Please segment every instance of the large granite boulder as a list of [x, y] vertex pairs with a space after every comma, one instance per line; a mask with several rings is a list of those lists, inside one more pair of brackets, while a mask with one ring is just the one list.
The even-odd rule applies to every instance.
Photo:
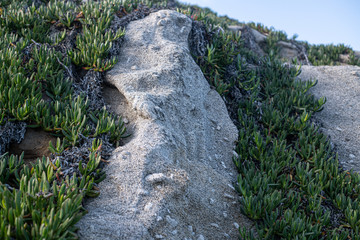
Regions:
[[101, 190], [100, 196], [87, 202], [86, 207], [90, 212], [78, 223], [80, 238], [85, 239], [238, 239], [238, 226], [249, 227], [249, 222], [240, 213], [238, 197], [233, 186], [237, 173], [232, 161], [234, 143], [238, 135], [236, 128], [229, 118], [224, 102], [215, 90], [211, 89], [200, 69], [193, 60], [189, 51], [188, 37], [193, 24], [189, 18], [175, 11], [163, 10], [152, 14], [143, 19], [131, 22], [127, 27], [125, 39], [119, 57], [119, 62], [106, 76], [107, 83], [113, 86], [111, 99], [121, 99], [121, 113], [133, 123], [133, 133], [128, 143], [116, 149], [106, 169], [107, 177], [99, 186]]

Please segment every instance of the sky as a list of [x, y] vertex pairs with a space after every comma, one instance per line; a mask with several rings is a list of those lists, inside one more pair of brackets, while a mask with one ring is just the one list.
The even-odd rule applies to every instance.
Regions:
[[217, 13], [221, 16], [226, 15], [231, 18], [239, 20], [241, 22], [250, 22], [261, 23], [268, 27], [272, 26], [277, 30], [282, 30], [286, 32], [289, 38], [296, 34], [298, 35], [297, 40], [303, 40], [313, 44], [337, 44], [342, 43], [353, 48], [355, 50], [360, 50], [360, 0], [266, 0], [179, 0], [180, 2], [194, 4], [203, 7], [208, 7]]

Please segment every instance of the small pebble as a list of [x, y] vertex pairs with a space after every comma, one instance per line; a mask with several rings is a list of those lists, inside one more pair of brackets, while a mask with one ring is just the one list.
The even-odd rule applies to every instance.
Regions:
[[225, 137], [224, 140], [225, 141], [229, 142], [230, 140], [229, 139]]
[[124, 118], [123, 121], [126, 125], [127, 124], [129, 123], [129, 120], [126, 118]]
[[336, 127], [336, 130], [341, 131], [339, 132], [343, 131], [340, 127]]
[[236, 158], [240, 157], [239, 156], [237, 152], [235, 151], [233, 151], [233, 156]]
[[163, 220], [164, 219], [160, 216], [158, 216], [156, 220], [158, 222]]
[[166, 24], [166, 20], [162, 19], [158, 22], [158, 24], [156, 25], [160, 26], [164, 26]]
[[158, 239], [162, 239], [165, 238], [161, 235], [155, 235], [155, 238]]
[[349, 154], [350, 159], [351, 158], [354, 158], [357, 157], [353, 154]]
[[219, 225], [215, 223], [211, 223], [210, 225], [216, 228], [219, 228]]
[[144, 208], [144, 211], [150, 211], [152, 209], [153, 205], [150, 201], [149, 203], [146, 204]]
[[216, 128], [216, 130], [220, 131], [221, 129], [222, 128], [218, 125]]
[[162, 173], [153, 173], [155, 174], [148, 175], [145, 179], [147, 182], [152, 183], [158, 183], [166, 181], [167, 177]]
[[172, 231], [173, 236], [174, 235], [177, 235], [178, 231], [176, 230]]
[[137, 66], [135, 65], [131, 67], [132, 70], [136, 70], [137, 68]]
[[235, 190], [234, 186], [230, 184], [228, 184], [228, 188], [229, 187], [233, 190]]
[[225, 198], [234, 199], [235, 199], [235, 197], [229, 194], [225, 193], [224, 196]]
[[234, 222], [233, 224], [237, 230], [238, 228], [239, 230], [239, 224], [236, 222]]
[[196, 239], [199, 240], [205, 240], [204, 236], [202, 235], [198, 235], [200, 236]]
[[210, 201], [209, 201], [212, 206], [215, 202], [215, 200], [211, 198], [210, 197]]
[[223, 212], [223, 215], [226, 219], [228, 215], [226, 212]]
[[221, 163], [224, 169], [225, 168], [226, 169], [227, 168], [224, 162], [222, 161]]
[[226, 238], [230, 238], [230, 235], [226, 233], [224, 233], [224, 235]]

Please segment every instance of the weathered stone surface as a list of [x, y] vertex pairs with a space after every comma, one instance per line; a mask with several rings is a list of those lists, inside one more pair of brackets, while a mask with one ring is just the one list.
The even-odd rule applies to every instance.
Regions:
[[339, 54], [339, 58], [340, 62], [345, 64], [349, 62], [350, 58], [349, 54]]
[[[241, 37], [244, 41], [244, 47], [249, 49], [251, 50], [259, 56], [265, 56], [265, 53], [263, 49], [262, 48], [265, 43], [265, 42], [260, 41], [260, 40], [259, 36], [254, 36], [254, 31], [258, 32], [257, 31], [245, 25], [242, 28], [241, 33]], [[263, 44], [258, 44], [261, 43]]]
[[80, 237], [86, 239], [236, 239], [238, 234], [236, 226], [249, 227], [249, 222], [240, 213], [237, 193], [232, 186], [237, 173], [232, 161], [234, 143], [237, 139], [237, 130], [229, 118], [225, 105], [218, 93], [210, 88], [200, 69], [193, 60], [189, 52], [188, 38], [192, 25], [190, 18], [174, 11], [164, 10], [151, 14], [144, 19], [132, 22], [127, 26], [125, 39], [119, 57], [119, 62], [106, 76], [108, 83], [115, 86], [121, 96], [113, 99], [123, 99], [122, 113], [134, 122], [134, 131], [131, 141], [116, 149], [106, 170], [108, 178], [100, 184], [101, 195], [85, 204], [89, 212], [78, 224]]
[[290, 60], [296, 58], [300, 55], [300, 53], [297, 47], [293, 44], [289, 42], [281, 41], [280, 40], [277, 44], [277, 45], [279, 48], [279, 56], [282, 58], [288, 59]]
[[251, 33], [254, 37], [255, 42], [259, 44], [265, 42], [267, 38], [267, 36], [254, 29], [244, 25], [244, 26], [235, 25], [232, 25], [228, 26], [228, 29], [234, 32], [241, 32], [245, 30], [245, 31], [247, 30], [251, 32]]
[[302, 66], [302, 72], [299, 77], [303, 80], [316, 79], [318, 83], [310, 92], [318, 98], [325, 96], [328, 100], [324, 106], [324, 110], [314, 114], [315, 119], [321, 126], [320, 130], [330, 137], [331, 141], [334, 145], [339, 157], [339, 161], [344, 168], [348, 170], [352, 169], [360, 174], [360, 103], [360, 67], [354, 66]]
[[255, 38], [255, 41], [259, 44], [266, 42], [267, 36], [266, 36], [258, 31], [252, 28], [251, 29], [252, 34]]
[[24, 138], [20, 143], [14, 143], [10, 144], [9, 152], [12, 154], [21, 155], [24, 151], [24, 158], [25, 162], [35, 162], [39, 158], [45, 157], [49, 157], [51, 153], [49, 149], [48, 149], [50, 140], [55, 146], [56, 142], [56, 137], [52, 136], [47, 132], [40, 129], [27, 128], [25, 133]]

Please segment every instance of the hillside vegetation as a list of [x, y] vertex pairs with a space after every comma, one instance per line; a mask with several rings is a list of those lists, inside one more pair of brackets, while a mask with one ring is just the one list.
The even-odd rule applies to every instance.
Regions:
[[[239, 171], [236, 187], [241, 197], [239, 206], [244, 214], [254, 221], [254, 230], [250, 231], [239, 227], [239, 239], [360, 239], [359, 174], [342, 170], [328, 140], [311, 121], [311, 116], [322, 108], [327, 99], [316, 99], [307, 92], [317, 81], [302, 82], [296, 78], [302, 69], [281, 62], [275, 54], [260, 58], [244, 47], [241, 35], [226, 30], [228, 25], [242, 25], [226, 17], [219, 17], [208, 9], [160, 0], [113, 0], [81, 2], [82, 1], [46, 0], [39, 1], [25, 0], [10, 1], [0, 0], [0, 130], [1, 134], [0, 179], [0, 239], [77, 239], [75, 225], [86, 212], [82, 206], [84, 197], [96, 197], [101, 190], [96, 185], [106, 177], [102, 167], [112, 149], [120, 144], [122, 138], [126, 137], [126, 129], [121, 117], [108, 112], [101, 97], [101, 86], [105, 72], [113, 67], [117, 61], [115, 51], [121, 44], [121, 39], [126, 33], [123, 28], [112, 30], [111, 25], [115, 15], [120, 18], [141, 12], [149, 12], [149, 8], [157, 9], [171, 7], [197, 21], [206, 31], [206, 49], [202, 52], [193, 52], [194, 59], [200, 67], [209, 82], [225, 100], [230, 116], [240, 131], [236, 150], [238, 157], [233, 161]], [[23, 155], [17, 156], [8, 152], [9, 143], [22, 140], [26, 128], [40, 129], [56, 137], [57, 141], [48, 145], [53, 155], [44, 157], [31, 164], [24, 161]], [[353, 50], [343, 45], [316, 46], [304, 43], [312, 65], [339, 64], [339, 54], [350, 54], [349, 64], [360, 65], [359, 60], [355, 58]], [[250, 23], [249, 26], [269, 35], [276, 40], [290, 41], [285, 33]]]

